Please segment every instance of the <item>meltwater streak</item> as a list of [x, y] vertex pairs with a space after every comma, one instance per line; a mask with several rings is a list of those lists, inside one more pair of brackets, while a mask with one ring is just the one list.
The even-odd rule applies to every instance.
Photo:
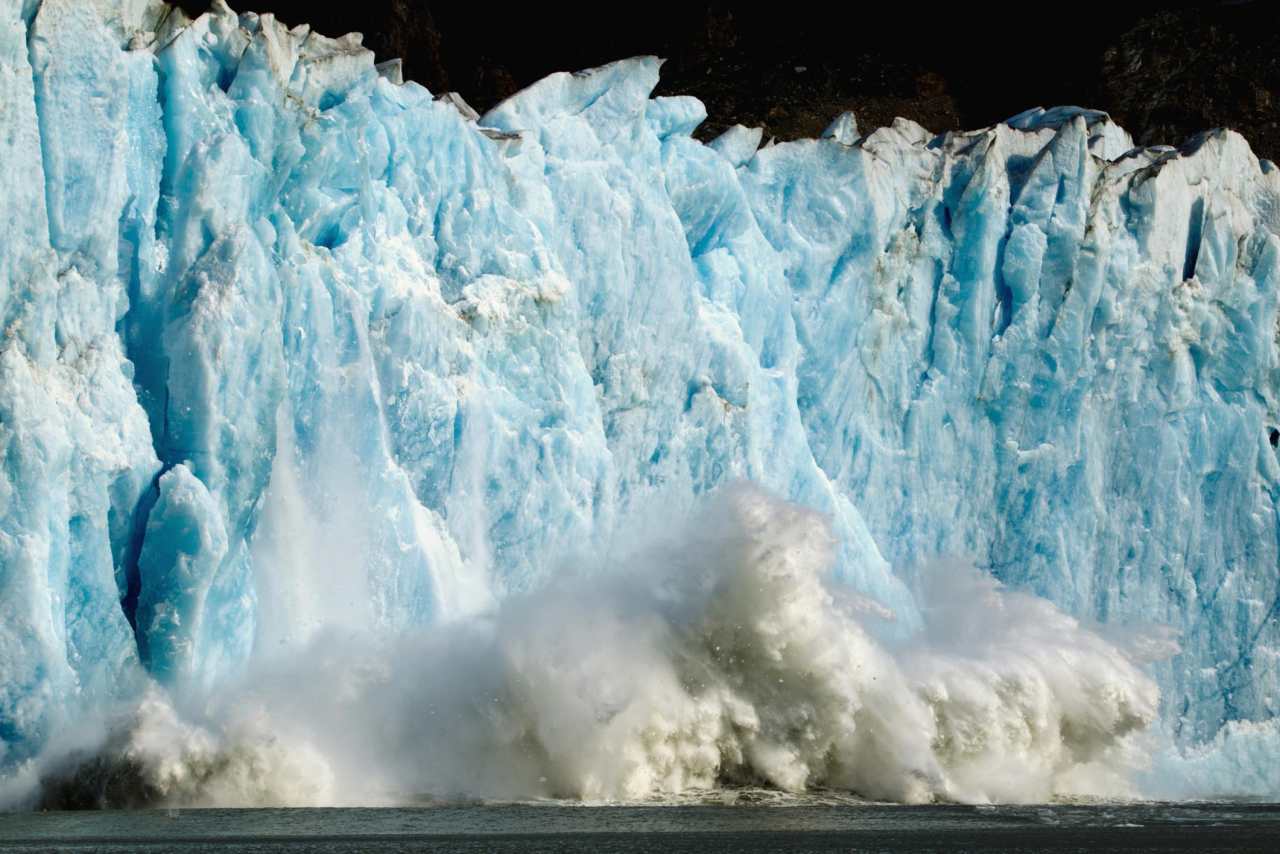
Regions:
[[[909, 645], [884, 646], [865, 629], [866, 604], [828, 582], [835, 544], [825, 517], [743, 483], [722, 489], [695, 518], [625, 558], [558, 575], [536, 592], [507, 598], [488, 614], [382, 641], [352, 634], [318, 633], [304, 651], [257, 663], [246, 677], [197, 702], [182, 700], [179, 715], [158, 692], [148, 697], [97, 763], [126, 765], [139, 800], [223, 806], [395, 803], [426, 794], [440, 798], [642, 800], [725, 786], [763, 786], [794, 792], [821, 786], [894, 801], [1043, 801], [1059, 796], [1130, 796], [1130, 774], [1144, 764], [1143, 732], [1156, 716], [1158, 690], [1129, 655], [1042, 600], [1005, 590], [975, 570], [957, 566], [937, 569], [922, 594], [927, 630]], [[54, 802], [81, 782], [113, 796], [82, 764], [78, 773], [52, 775]]]

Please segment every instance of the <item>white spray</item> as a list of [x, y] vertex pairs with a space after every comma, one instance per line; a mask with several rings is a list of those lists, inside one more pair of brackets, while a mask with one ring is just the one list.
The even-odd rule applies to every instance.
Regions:
[[762, 785], [796, 793], [819, 786], [897, 801], [1038, 801], [1073, 795], [1124, 796], [1143, 754], [1138, 739], [1157, 714], [1158, 688], [1125, 653], [1040, 599], [1006, 591], [973, 568], [935, 569], [925, 592], [926, 632], [909, 646], [891, 650], [876, 642], [860, 623], [866, 608], [828, 581], [835, 545], [824, 517], [743, 484], [722, 490], [701, 515], [669, 538], [588, 573], [563, 573], [535, 593], [508, 598], [489, 614], [382, 641], [317, 634], [303, 652], [260, 663], [237, 685], [227, 685], [199, 708], [182, 710], [199, 724], [180, 724], [155, 696], [147, 699], [122, 750], [163, 801], [224, 805], [389, 803], [414, 797], [573, 798], [595, 801], [652, 799], [729, 785]]

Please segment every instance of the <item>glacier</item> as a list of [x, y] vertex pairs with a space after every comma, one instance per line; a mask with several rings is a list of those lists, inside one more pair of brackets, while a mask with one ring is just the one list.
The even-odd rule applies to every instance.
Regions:
[[1060, 616], [1036, 618], [1082, 649], [1098, 634], [1176, 632], [1178, 651], [1145, 664], [1160, 692], [1161, 770], [1185, 782], [1180, 794], [1280, 793], [1280, 488], [1277, 324], [1280, 176], [1233, 131], [1209, 131], [1177, 147], [1140, 148], [1104, 113], [1070, 107], [1031, 110], [982, 131], [934, 135], [905, 119], [864, 134], [846, 113], [819, 139], [763, 144], [761, 131], [737, 126], [708, 145], [692, 138], [706, 111], [693, 97], [651, 97], [662, 63], [648, 56], [546, 78], [479, 117], [454, 95], [435, 96], [362, 48], [357, 34], [335, 39], [218, 3], [195, 21], [159, 0], [4, 0], [0, 12], [0, 640], [0, 774], [16, 780], [85, 723], [158, 692], [194, 709], [258, 666], [328, 636], [390, 638], [455, 624], [543, 594], [583, 554], [627, 567], [638, 528], [677, 528], [713, 495], [747, 480], [825, 520], [798, 542], [831, 537], [829, 564], [883, 646], [904, 646], [930, 631], [940, 560], [964, 560], [1012, 590], [1052, 602]]

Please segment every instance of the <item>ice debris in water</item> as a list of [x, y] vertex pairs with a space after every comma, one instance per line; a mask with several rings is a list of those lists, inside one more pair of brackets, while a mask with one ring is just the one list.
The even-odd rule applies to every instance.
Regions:
[[[1177, 148], [1140, 149], [1103, 113], [1075, 108], [1036, 109], [984, 130], [935, 136], [905, 119], [862, 135], [851, 115], [838, 118], [825, 138], [760, 146], [760, 131], [736, 127], [708, 146], [689, 136], [706, 114], [695, 98], [651, 98], [660, 61], [644, 57], [545, 79], [480, 117], [376, 64], [354, 35], [335, 40], [221, 4], [195, 20], [156, 0], [19, 0], [0, 7], [0, 596], [0, 765], [11, 779], [72, 727], [144, 696], [153, 678], [177, 701], [232, 683], [258, 660], [303, 649], [329, 630], [384, 638], [461, 618], [548, 583], [569, 553], [605, 554], [658, 506], [678, 519], [726, 481], [745, 478], [830, 518], [836, 579], [896, 617], [873, 631], [892, 644], [928, 634], [929, 562], [958, 557], [1086, 622], [1171, 625], [1182, 652], [1151, 667], [1162, 692], [1161, 731], [1189, 751], [1177, 767], [1201, 780], [1221, 779], [1214, 757], [1278, 756], [1274, 722], [1280, 697], [1280, 555], [1276, 319], [1280, 178], [1233, 132], [1211, 131]], [[1280, 789], [1274, 773], [1250, 777], [1260, 792]]]

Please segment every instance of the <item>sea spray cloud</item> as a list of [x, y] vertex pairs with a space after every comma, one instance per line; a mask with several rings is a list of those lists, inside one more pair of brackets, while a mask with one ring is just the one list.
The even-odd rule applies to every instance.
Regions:
[[652, 799], [732, 785], [768, 786], [797, 793], [820, 786], [891, 801], [1041, 801], [1060, 795], [1133, 795], [1128, 775], [1143, 761], [1136, 740], [1156, 717], [1157, 687], [1125, 653], [1039, 599], [1006, 591], [970, 567], [937, 568], [925, 592], [926, 630], [910, 644], [885, 647], [864, 626], [868, 609], [830, 579], [835, 544], [825, 517], [744, 483], [721, 489], [694, 517], [657, 540], [606, 565], [582, 566], [527, 594], [509, 597], [489, 614], [395, 639], [319, 635], [305, 650], [268, 663], [184, 709], [194, 723], [181, 723], [158, 695], [146, 699], [114, 753], [130, 762], [153, 796], [165, 802], [236, 805], [263, 803], [389, 803], [414, 797], [571, 798], [595, 801]]

